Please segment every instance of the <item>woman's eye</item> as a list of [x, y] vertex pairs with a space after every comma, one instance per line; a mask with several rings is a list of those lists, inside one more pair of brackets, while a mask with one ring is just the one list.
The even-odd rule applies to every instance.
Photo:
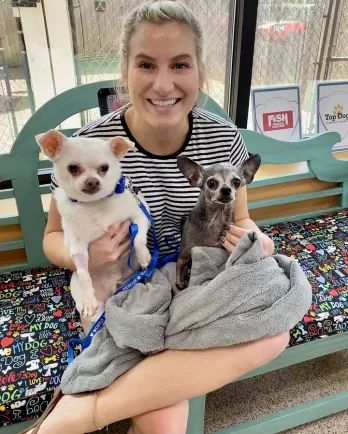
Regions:
[[72, 175], [73, 173], [73, 175], [78, 173], [79, 171], [79, 166], [74, 164], [68, 166], [68, 170]]
[[211, 189], [216, 189], [218, 186], [218, 181], [214, 179], [209, 179], [207, 182], [207, 186]]
[[185, 63], [176, 63], [175, 66], [176, 69], [180, 69], [181, 70], [185, 69], [189, 67], [189, 65]]
[[234, 179], [232, 182], [233, 185], [236, 189], [240, 187], [241, 183], [242, 182], [238, 179]]
[[152, 69], [153, 67], [153, 65], [151, 63], [147, 62], [142, 62], [139, 66], [140, 68], [145, 69]]
[[100, 166], [100, 172], [105, 173], [108, 171], [109, 167], [109, 166], [105, 164], [105, 165]]

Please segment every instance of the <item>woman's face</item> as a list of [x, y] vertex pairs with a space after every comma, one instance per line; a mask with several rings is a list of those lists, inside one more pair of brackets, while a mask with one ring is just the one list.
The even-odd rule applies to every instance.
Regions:
[[159, 24], [146, 22], [138, 24], [129, 42], [128, 59], [128, 70], [123, 70], [124, 84], [128, 89], [133, 108], [138, 118], [155, 128], [165, 128], [178, 126], [187, 121], [187, 117], [197, 100], [199, 89], [203, 84], [199, 68], [196, 51], [196, 44], [191, 30], [187, 25], [173, 22]]

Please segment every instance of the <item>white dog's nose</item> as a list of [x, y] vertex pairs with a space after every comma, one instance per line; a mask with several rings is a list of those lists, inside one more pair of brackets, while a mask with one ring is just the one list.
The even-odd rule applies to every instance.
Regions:
[[100, 185], [100, 181], [97, 178], [93, 177], [92, 178], [88, 178], [85, 182], [84, 186], [84, 190], [88, 192], [93, 192], [99, 189]]

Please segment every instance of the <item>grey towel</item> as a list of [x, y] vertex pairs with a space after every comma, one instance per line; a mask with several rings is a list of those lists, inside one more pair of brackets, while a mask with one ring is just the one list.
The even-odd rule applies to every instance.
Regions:
[[168, 264], [160, 270], [156, 270], [150, 282], [138, 284], [129, 291], [115, 295], [106, 302], [106, 321], [103, 328], [94, 337], [90, 347], [83, 351], [64, 372], [61, 385], [63, 393], [72, 394], [100, 389], [108, 386], [118, 377], [141, 361], [147, 355], [167, 349], [197, 349], [226, 346], [257, 339], [289, 330], [301, 320], [311, 304], [311, 287], [304, 273], [296, 260], [280, 255], [264, 259], [262, 243], [255, 232], [249, 232], [240, 241], [233, 254], [229, 256], [224, 250], [216, 248], [197, 247], [193, 249], [191, 274], [189, 287], [182, 292], [178, 292], [175, 287], [175, 263]]

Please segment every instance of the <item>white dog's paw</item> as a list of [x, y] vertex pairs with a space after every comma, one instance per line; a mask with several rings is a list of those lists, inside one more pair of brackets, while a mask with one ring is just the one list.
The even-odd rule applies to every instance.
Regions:
[[100, 318], [100, 317], [103, 313], [105, 309], [104, 310], [104, 306], [105, 306], [103, 302], [98, 302], [99, 305], [98, 308], [97, 312], [90, 318], [93, 324], [94, 323]]
[[99, 303], [94, 294], [90, 293], [85, 293], [83, 297], [79, 300], [75, 300], [76, 304], [76, 308], [78, 311], [83, 317], [91, 319], [97, 312], [99, 308]]
[[142, 268], [143, 269], [147, 269], [151, 261], [151, 254], [145, 244], [142, 246], [138, 246], [136, 249], [136, 256], [139, 263]]

